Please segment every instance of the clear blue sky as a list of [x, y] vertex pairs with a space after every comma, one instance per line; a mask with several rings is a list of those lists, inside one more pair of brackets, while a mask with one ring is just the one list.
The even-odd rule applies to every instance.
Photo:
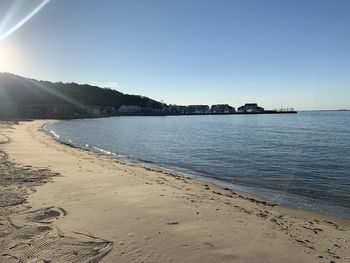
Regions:
[[[210, 0], [109, 0], [51, 0], [30, 19], [0, 42], [0, 70], [44, 80], [109, 85], [125, 93], [145, 95], [167, 103], [186, 104], [201, 104], [228, 103], [236, 107], [246, 102], [257, 102], [266, 108], [293, 106], [298, 109], [327, 109], [350, 108], [350, 1], [346, 0]], [[42, 2], [38, 0], [26, 1], [1, 0], [0, 5], [0, 37]], [[5, 13], [10, 14], [4, 22]], [[16, 1], [16, 6], [10, 8]]]

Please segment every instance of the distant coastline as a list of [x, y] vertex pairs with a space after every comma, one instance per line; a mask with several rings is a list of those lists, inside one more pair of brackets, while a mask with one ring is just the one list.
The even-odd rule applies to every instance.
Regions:
[[91, 106], [81, 106], [54, 104], [24, 105], [12, 104], [0, 105], [0, 120], [20, 120], [43, 119], [69, 119], [92, 118], [98, 118], [118, 116], [178, 116], [201, 115], [240, 115], [273, 114], [293, 114], [298, 113], [293, 108], [269, 110], [259, 107], [256, 103], [252, 103], [239, 107], [237, 112], [234, 107], [232, 107], [227, 104], [219, 104], [210, 106], [206, 105], [191, 105], [187, 106], [169, 105], [163, 104], [162, 107], [152, 108], [143, 108], [136, 105], [123, 105], [119, 108], [115, 107]]
[[255, 103], [247, 103], [241, 106], [236, 109], [228, 104], [200, 105], [180, 105], [168, 104], [151, 99], [143, 96], [124, 94], [115, 90], [88, 85], [82, 85], [74, 83], [69, 83], [41, 81], [22, 77], [7, 73], [0, 73], [0, 79], [1, 83], [0, 92], [0, 119], [5, 120], [51, 119], [64, 119], [95, 118], [115, 116], [162, 116], [195, 115], [214, 115], [237, 114], [266, 114], [297, 113], [293, 108], [289, 108], [270, 110], [266, 110]]

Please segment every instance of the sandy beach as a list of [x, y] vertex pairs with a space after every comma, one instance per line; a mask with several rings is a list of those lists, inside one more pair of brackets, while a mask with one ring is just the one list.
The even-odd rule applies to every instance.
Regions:
[[33, 121], [16, 124], [3, 122], [0, 126], [0, 171], [0, 262], [209, 262], [350, 262], [350, 222], [314, 212], [281, 207], [254, 196], [220, 188], [208, 183], [195, 180], [167, 171], [150, 168], [64, 145], [39, 130], [46, 121]]

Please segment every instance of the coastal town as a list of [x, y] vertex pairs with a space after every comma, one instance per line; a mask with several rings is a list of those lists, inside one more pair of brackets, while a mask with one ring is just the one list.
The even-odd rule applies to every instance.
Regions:
[[119, 107], [91, 106], [61, 104], [47, 105], [20, 105], [16, 104], [0, 105], [0, 118], [5, 119], [60, 119], [83, 118], [93, 118], [113, 116], [160, 116], [183, 115], [212, 115], [235, 114], [263, 114], [286, 113], [296, 113], [293, 108], [266, 110], [258, 105], [257, 103], [247, 103], [244, 105], [239, 107], [237, 110], [233, 107], [227, 104], [205, 105], [190, 105], [186, 106], [162, 104], [156, 107], [141, 107], [137, 105], [123, 105]]
[[281, 112], [295, 113], [294, 109], [292, 108], [270, 110], [266, 110], [258, 105], [257, 103], [246, 103], [245, 105], [241, 106], [236, 110], [234, 107], [227, 104], [216, 104], [211, 106], [207, 105], [190, 105], [186, 106], [174, 105], [170, 105], [162, 104], [160, 108], [146, 109], [139, 107], [131, 105], [127, 106], [123, 105], [118, 110], [118, 114], [139, 113], [147, 113], [163, 115], [188, 115], [225, 114], [250, 114], [273, 113], [283, 113]]

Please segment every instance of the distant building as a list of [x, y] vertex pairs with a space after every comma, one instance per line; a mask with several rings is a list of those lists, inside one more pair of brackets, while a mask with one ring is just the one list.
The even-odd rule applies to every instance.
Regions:
[[105, 116], [112, 113], [113, 108], [109, 107], [91, 106], [56, 104], [45, 104], [27, 105], [10, 104], [6, 105], [0, 105], [0, 119], [61, 119], [85, 117], [96, 117]]
[[264, 110], [264, 108], [258, 106], [257, 103], [249, 103], [245, 104], [245, 105], [238, 108], [238, 112], [251, 113], [263, 112]]
[[210, 111], [211, 113], [218, 114], [226, 114], [233, 113], [235, 112], [235, 108], [230, 106], [227, 104], [218, 104], [216, 105], [212, 105]]
[[37, 104], [39, 105], [22, 105], [17, 108], [19, 112], [21, 117], [28, 118], [62, 118], [83, 117], [97, 117], [102, 115], [101, 107], [97, 106], [78, 106], [59, 104], [55, 105], [43, 105]]
[[63, 118], [71, 116], [77, 115], [79, 111], [73, 107], [69, 105], [42, 105], [38, 104], [36, 105], [22, 105], [18, 107], [21, 116], [25, 118], [35, 118], [33, 119], [41, 118], [45, 119], [46, 118]]
[[181, 115], [186, 114], [187, 108], [186, 106], [174, 105], [168, 105], [166, 109], [166, 113], [173, 115]]
[[205, 114], [209, 113], [209, 106], [207, 105], [189, 105], [186, 110], [187, 110], [186, 114]]
[[123, 105], [119, 107], [118, 112], [119, 113], [138, 113], [142, 112], [142, 108], [140, 106], [134, 105]]

